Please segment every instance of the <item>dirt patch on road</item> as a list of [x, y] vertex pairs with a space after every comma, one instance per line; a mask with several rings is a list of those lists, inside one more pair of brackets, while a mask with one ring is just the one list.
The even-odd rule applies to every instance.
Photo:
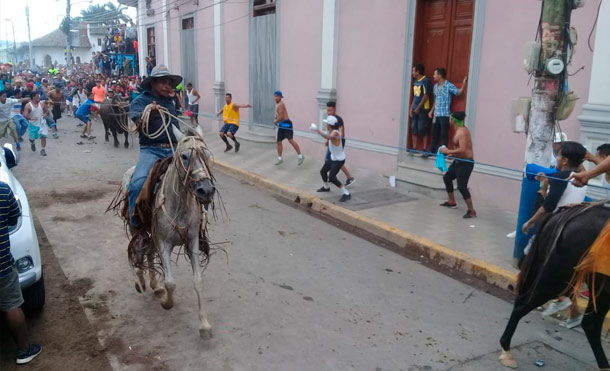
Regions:
[[69, 204], [74, 204], [98, 200], [110, 193], [116, 191], [116, 189], [106, 188], [91, 188], [86, 190], [80, 189], [65, 190], [60, 192], [55, 190], [48, 193], [30, 193], [29, 201], [33, 206], [43, 208], [49, 207], [50, 205], [58, 203]]

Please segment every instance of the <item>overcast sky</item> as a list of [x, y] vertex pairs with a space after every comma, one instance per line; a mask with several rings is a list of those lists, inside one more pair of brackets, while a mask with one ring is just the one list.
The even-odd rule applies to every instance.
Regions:
[[[30, 15], [31, 38], [33, 40], [57, 29], [66, 12], [66, 0], [0, 0], [0, 40], [13, 40], [11, 21], [7, 21], [7, 19], [14, 21], [15, 31], [15, 38], [18, 43], [28, 40], [27, 31], [27, 26], [25, 14], [25, 6], [29, 3]], [[79, 16], [81, 10], [85, 9], [92, 4], [103, 4], [111, 2], [118, 6], [117, 0], [71, 0], [71, 17]], [[136, 21], [136, 8], [130, 7], [123, 12]], [[0, 47], [5, 48], [4, 42]]]

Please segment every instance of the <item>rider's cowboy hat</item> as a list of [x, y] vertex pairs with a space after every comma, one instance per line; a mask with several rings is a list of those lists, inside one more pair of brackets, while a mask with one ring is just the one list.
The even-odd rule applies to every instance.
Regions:
[[164, 64], [159, 64], [154, 67], [151, 72], [150, 76], [146, 77], [142, 82], [140, 86], [142, 90], [151, 91], [151, 84], [154, 78], [167, 77], [171, 79], [173, 87], [174, 89], [182, 81], [182, 77], [178, 75], [174, 75], [170, 74], [168, 69]]

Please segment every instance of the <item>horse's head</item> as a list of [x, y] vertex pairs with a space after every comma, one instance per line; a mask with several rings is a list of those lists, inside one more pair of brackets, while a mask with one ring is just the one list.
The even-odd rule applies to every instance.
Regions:
[[215, 192], [214, 179], [209, 166], [209, 160], [204, 141], [200, 136], [186, 136], [180, 140], [176, 148], [175, 161], [181, 179], [183, 179], [189, 190], [193, 192], [198, 201], [206, 205], [212, 202]]

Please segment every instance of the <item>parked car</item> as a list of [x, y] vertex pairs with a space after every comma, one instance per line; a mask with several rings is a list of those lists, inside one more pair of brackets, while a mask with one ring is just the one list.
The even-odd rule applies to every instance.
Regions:
[[24, 299], [23, 309], [41, 309], [45, 302], [45, 291], [40, 250], [36, 231], [27, 196], [22, 186], [12, 173], [10, 169], [18, 164], [18, 155], [13, 149], [11, 144], [6, 143], [1, 149], [0, 164], [0, 181], [7, 183], [13, 192], [21, 210], [21, 216], [16, 225], [9, 228], [11, 252], [15, 260]]

